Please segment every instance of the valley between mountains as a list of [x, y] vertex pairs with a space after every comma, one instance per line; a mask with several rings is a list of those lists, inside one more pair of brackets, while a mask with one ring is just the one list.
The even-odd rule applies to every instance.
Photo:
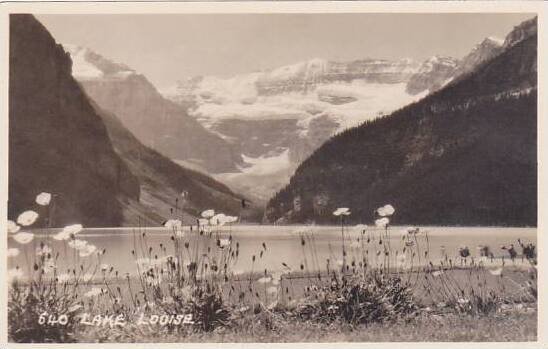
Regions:
[[[231, 76], [193, 76], [167, 89], [158, 90], [146, 76], [121, 62], [116, 62], [91, 49], [58, 42], [33, 16], [12, 16], [10, 59], [10, 78], [10, 190], [19, 194], [9, 204], [9, 212], [17, 212], [31, 201], [38, 187], [59, 193], [59, 207], [53, 219], [59, 224], [67, 223], [68, 217], [78, 217], [82, 223], [99, 226], [136, 225], [141, 220], [157, 225], [169, 217], [175, 204], [190, 218], [209, 208], [244, 217], [246, 221], [288, 223], [333, 223], [332, 208], [353, 206], [356, 220], [388, 200], [404, 212], [396, 218], [402, 223], [505, 225], [536, 225], [536, 119], [537, 60], [536, 18], [520, 23], [504, 38], [486, 37], [462, 57], [434, 56], [422, 62], [403, 57], [393, 61], [369, 56], [350, 61], [334, 61], [318, 58], [270, 69]], [[33, 171], [43, 171], [41, 178], [27, 175]], [[182, 192], [188, 192], [188, 198], [175, 201]]]

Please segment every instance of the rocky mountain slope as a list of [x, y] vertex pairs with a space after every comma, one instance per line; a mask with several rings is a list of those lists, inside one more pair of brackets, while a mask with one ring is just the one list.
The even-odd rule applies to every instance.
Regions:
[[70, 53], [74, 63], [73, 75], [80, 83], [88, 95], [104, 110], [115, 114], [122, 122], [125, 127], [129, 130], [145, 145], [151, 147], [167, 157], [191, 165], [197, 166], [211, 172], [228, 172], [236, 169], [236, 165], [241, 163], [241, 157], [234, 155], [229, 144], [219, 136], [208, 131], [193, 118], [188, 116], [184, 108], [164, 98], [146, 78], [125, 65], [113, 62], [86, 48], [65, 45], [65, 49]]
[[[204, 175], [182, 168], [163, 156], [140, 143], [114, 115], [102, 110], [90, 100], [72, 76], [72, 62], [70, 56], [32, 15], [10, 15], [9, 143], [9, 186], [8, 217], [13, 220], [24, 209], [34, 208], [35, 195], [43, 191], [52, 193], [54, 197], [50, 207], [51, 225], [60, 226], [70, 223], [81, 223], [87, 226], [106, 226], [135, 225], [139, 223], [158, 224], [171, 215], [170, 209], [183, 190], [189, 193], [184, 211], [192, 215], [208, 207], [234, 214], [239, 212], [240, 198], [223, 185]], [[101, 68], [120, 71], [103, 62]]]
[[[536, 225], [537, 213], [537, 130], [537, 49], [536, 20], [524, 22], [510, 33], [504, 43], [484, 42], [463, 61], [469, 66], [454, 67], [464, 72], [450, 81], [438, 91], [385, 117], [366, 122], [359, 127], [350, 129], [329, 140], [299, 166], [289, 185], [274, 196], [268, 205], [266, 216], [271, 221], [298, 222], [310, 221], [333, 222], [334, 218], [331, 213], [335, 207], [349, 207], [352, 212], [350, 219], [354, 221], [372, 221], [374, 209], [388, 202], [396, 207], [395, 224], [490, 225]], [[492, 54], [486, 55], [477, 51], [488, 45], [497, 49]], [[471, 69], [470, 62], [477, 67]]]
[[123, 214], [119, 198], [139, 200], [139, 183], [123, 161], [114, 151], [104, 124], [88, 101], [87, 97], [71, 75], [72, 62], [61, 46], [56, 44], [54, 39], [41, 24], [30, 15], [10, 15], [10, 28], [9, 125], [9, 186], [8, 217], [13, 220], [23, 210], [33, 207], [35, 195], [43, 191], [54, 193], [51, 224], [56, 225], [79, 222], [89, 226], [114, 226], [123, 223]]
[[[233, 193], [229, 188], [206, 175], [180, 166], [158, 152], [142, 144], [132, 133], [127, 130], [116, 116], [102, 110], [100, 114], [106, 127], [115, 151], [123, 160], [133, 175], [137, 178], [140, 188], [140, 196], [138, 202], [128, 199], [124, 204], [124, 215], [125, 221], [158, 224], [171, 217], [171, 210], [177, 207], [184, 210], [184, 219], [187, 223], [193, 217], [199, 217], [201, 212], [207, 209], [212, 208], [219, 212], [234, 215], [240, 215], [241, 197]], [[181, 197], [182, 192], [186, 192], [185, 198]], [[96, 106], [97, 110], [101, 109]]]
[[194, 77], [179, 83], [175, 89], [164, 93], [172, 100], [189, 109], [189, 113], [208, 129], [224, 138], [245, 160], [238, 170], [214, 175], [238, 191], [255, 197], [258, 201], [265, 200], [285, 185], [298, 165], [316, 149], [334, 134], [389, 113], [417, 100], [442, 87], [457, 76], [467, 72], [499, 52], [502, 42], [494, 39], [487, 39], [475, 47], [465, 58], [457, 59], [449, 57], [435, 56], [421, 63], [406, 59], [397, 60], [365, 59], [347, 62], [334, 62], [317, 58], [267, 71], [222, 78], [212, 76]]

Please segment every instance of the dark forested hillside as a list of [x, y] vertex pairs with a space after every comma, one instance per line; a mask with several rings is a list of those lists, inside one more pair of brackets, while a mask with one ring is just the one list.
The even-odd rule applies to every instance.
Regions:
[[537, 225], [537, 35], [533, 34], [507, 48], [501, 54], [439, 91], [390, 115], [348, 130], [325, 143], [298, 168], [289, 185], [272, 198], [267, 207], [266, 218], [271, 221], [294, 222], [314, 221], [321, 222], [333, 222], [332, 210], [339, 206], [349, 207], [352, 212], [350, 219], [354, 221], [371, 221], [374, 209], [388, 202], [396, 207], [393, 224], [487, 225]]
[[43, 26], [32, 15], [10, 15], [10, 28], [9, 125], [9, 185], [8, 218], [15, 219], [22, 210], [33, 208], [35, 196], [42, 191], [54, 194], [50, 223], [55, 226], [76, 222], [91, 226], [113, 226], [121, 224], [123, 220], [122, 208], [118, 200], [122, 197], [139, 201], [139, 183], [113, 149], [106, 128], [78, 84], [71, 75], [71, 59]]
[[207, 176], [181, 167], [157, 152], [145, 146], [125, 128], [116, 116], [103, 111], [92, 102], [71, 75], [72, 62], [70, 57], [41, 24], [32, 15], [10, 15], [9, 139], [9, 185], [8, 218], [15, 219], [23, 210], [35, 208], [35, 196], [41, 192], [53, 193], [53, 201], [50, 207], [50, 226], [60, 226], [71, 223], [81, 223], [87, 226], [134, 226], [142, 222], [159, 224], [171, 215], [171, 209], [183, 190], [189, 193], [184, 211], [196, 216], [201, 210], [211, 208], [233, 214], [239, 213], [241, 199], [222, 184]]

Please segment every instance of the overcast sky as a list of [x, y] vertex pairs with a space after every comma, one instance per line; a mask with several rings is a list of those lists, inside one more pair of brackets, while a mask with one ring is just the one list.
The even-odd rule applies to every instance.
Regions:
[[532, 18], [533, 14], [209, 14], [191, 15], [185, 14], [155, 15], [37, 15], [38, 19], [46, 26], [58, 42], [87, 47], [108, 58], [125, 64], [145, 75], [160, 89], [171, 86], [178, 80], [197, 75], [229, 75], [272, 68], [316, 57], [334, 60], [349, 60], [369, 57], [374, 58], [399, 59], [407, 57], [422, 60], [436, 54], [459, 58], [468, 53], [473, 46], [488, 36], [504, 38], [511, 29], [525, 19]]

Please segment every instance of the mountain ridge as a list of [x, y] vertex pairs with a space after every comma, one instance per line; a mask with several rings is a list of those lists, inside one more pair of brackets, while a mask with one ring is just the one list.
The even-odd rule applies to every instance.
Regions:
[[[50, 192], [53, 196], [51, 206], [39, 210], [41, 218], [39, 225], [57, 227], [77, 222], [89, 227], [104, 227], [150, 225], [157, 226], [175, 214], [180, 217], [182, 212], [173, 212], [174, 207], [183, 208], [185, 221], [198, 217], [201, 211], [211, 208], [235, 215], [240, 213], [241, 196], [235, 194], [224, 185], [205, 175], [181, 167], [162, 155], [142, 144], [122, 123], [115, 115], [103, 110], [92, 100], [72, 75], [73, 64], [71, 57], [55, 40], [43, 25], [31, 15], [10, 15], [9, 154], [9, 184], [8, 217], [14, 220], [23, 210], [36, 208], [35, 197], [39, 192]], [[119, 67], [103, 62], [102, 67], [116, 73]], [[97, 71], [87, 70], [88, 76], [96, 76]]]
[[143, 75], [123, 64], [111, 61], [89, 49], [67, 44], [64, 48], [75, 58], [73, 75], [80, 83], [90, 98], [106, 111], [114, 113], [131, 132], [144, 144], [175, 160], [184, 160], [193, 162], [211, 172], [228, 171], [236, 169], [236, 165], [241, 163], [241, 159], [233, 153], [229, 144], [217, 135], [207, 130], [193, 118], [188, 116], [184, 108], [164, 98], [150, 81]]
[[35, 196], [42, 191], [54, 193], [50, 220], [47, 224], [55, 226], [76, 222], [91, 226], [114, 226], [122, 223], [123, 213], [118, 201], [119, 196], [139, 200], [139, 190], [137, 180], [113, 150], [106, 128], [71, 74], [72, 63], [69, 57], [44, 27], [30, 15], [11, 15], [10, 16], [10, 55], [9, 98], [9, 185], [8, 216], [12, 217], [33, 206]]
[[[450, 57], [434, 56], [420, 63], [406, 58], [394, 60], [367, 58], [344, 62], [338, 62], [317, 58], [265, 71], [238, 75], [228, 78], [218, 78], [210, 76], [194, 77], [179, 85], [179, 94], [173, 92], [167, 97], [188, 108], [190, 114], [208, 129], [226, 139], [245, 160], [236, 172], [214, 175], [238, 191], [264, 202], [289, 181], [289, 176], [301, 162], [330, 137], [362, 122], [388, 114], [431, 93], [449, 83], [457, 76], [465, 73], [495, 55], [501, 40], [486, 39], [473, 48], [469, 55], [459, 60]], [[278, 170], [267, 173], [256, 165], [269, 163], [271, 168], [276, 165]], [[288, 152], [289, 162], [284, 156]], [[263, 172], [259, 177], [256, 172]]]
[[266, 216], [269, 221], [295, 222], [315, 221], [320, 222], [334, 222], [330, 211], [339, 206], [350, 207], [354, 213], [350, 220], [358, 222], [371, 216], [374, 209], [390, 201], [397, 208], [396, 223], [458, 225], [536, 225], [536, 51], [537, 39], [535, 33], [506, 47], [504, 51], [436, 92], [391, 114], [346, 131], [328, 141], [301, 164], [287, 186], [275, 195], [268, 204]]

